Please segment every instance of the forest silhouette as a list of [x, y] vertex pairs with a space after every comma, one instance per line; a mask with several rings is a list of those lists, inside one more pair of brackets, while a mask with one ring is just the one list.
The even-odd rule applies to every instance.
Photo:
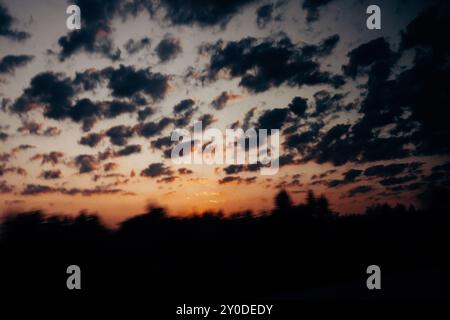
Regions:
[[[227, 216], [213, 212], [187, 217], [169, 217], [163, 207], [149, 207], [147, 213], [127, 219], [115, 229], [107, 228], [96, 215], [81, 213], [75, 217], [47, 215], [40, 211], [10, 214], [5, 216], [0, 230], [0, 291], [7, 297], [99, 298], [216, 299], [278, 299], [282, 300], [311, 299], [377, 299], [446, 298], [444, 261], [447, 254], [449, 216], [449, 190], [435, 187], [422, 196], [423, 209], [382, 204], [369, 207], [363, 215], [341, 215], [332, 211], [325, 196], [318, 197], [310, 190], [304, 203], [295, 205], [286, 191], [281, 190], [274, 199], [275, 208], [266, 214], [255, 215], [249, 211]], [[382, 272], [382, 290], [369, 291], [366, 286], [366, 268], [371, 264], [380, 265]], [[74, 264], [80, 266], [82, 273], [82, 289], [70, 291], [66, 287], [66, 267]]]

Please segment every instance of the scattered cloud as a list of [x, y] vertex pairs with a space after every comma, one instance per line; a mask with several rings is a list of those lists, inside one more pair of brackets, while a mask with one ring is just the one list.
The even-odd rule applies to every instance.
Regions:
[[0, 59], [0, 74], [14, 74], [15, 70], [20, 67], [22, 67], [26, 65], [33, 60], [34, 56], [28, 55], [7, 55]]
[[155, 51], [161, 63], [162, 62], [167, 62], [176, 58], [183, 52], [182, 47], [179, 39], [174, 37], [170, 35], [166, 35], [158, 44], [155, 49]]

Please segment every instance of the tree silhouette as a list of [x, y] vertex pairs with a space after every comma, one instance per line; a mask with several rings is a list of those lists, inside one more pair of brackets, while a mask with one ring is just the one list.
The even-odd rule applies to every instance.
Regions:
[[277, 209], [281, 211], [286, 210], [290, 210], [288, 209], [292, 208], [292, 201], [289, 195], [285, 190], [282, 190], [276, 195], [275, 200], [275, 205]]
[[329, 207], [329, 202], [325, 195], [321, 195], [315, 202], [316, 202], [316, 214], [318, 218], [325, 218], [330, 216], [331, 214]]
[[313, 210], [316, 208], [316, 198], [313, 191], [311, 190], [309, 190], [307, 194], [307, 198], [306, 199], [307, 203], [306, 203], [309, 208]]

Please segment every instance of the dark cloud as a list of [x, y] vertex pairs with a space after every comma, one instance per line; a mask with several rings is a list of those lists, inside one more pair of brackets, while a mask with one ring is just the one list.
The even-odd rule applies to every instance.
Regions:
[[161, 129], [158, 122], [148, 122], [144, 124], [143, 124], [139, 127], [139, 131], [140, 135], [145, 137], [147, 138], [152, 137], [160, 133]]
[[28, 33], [14, 29], [12, 29], [12, 26], [15, 21], [15, 17], [14, 19], [9, 13], [8, 10], [4, 5], [0, 3], [0, 36], [2, 36], [15, 41], [22, 41], [30, 37]]
[[57, 136], [61, 134], [61, 129], [60, 129], [56, 127], [50, 127], [44, 128], [44, 124], [35, 122], [36, 121], [29, 121], [23, 120], [21, 125], [17, 130], [17, 132], [19, 132], [23, 134], [27, 134], [31, 135], [42, 136], [52, 137]]
[[120, 101], [113, 101], [109, 103], [108, 102], [107, 114], [106, 112], [106, 117], [110, 118], [114, 118], [122, 114], [127, 113], [132, 113], [136, 111], [136, 105], [134, 104], [129, 103]]
[[255, 0], [238, 0], [216, 1], [194, 0], [164, 0], [160, 3], [166, 12], [165, 18], [175, 25], [198, 25], [202, 27], [206, 27], [216, 25], [220, 25], [225, 26], [232, 17], [239, 12], [240, 9], [248, 4], [257, 1]]
[[0, 162], [8, 162], [10, 160], [11, 156], [11, 154], [9, 153], [0, 153]]
[[316, 174], [312, 175], [311, 180], [322, 179], [323, 179], [337, 172], [337, 170], [335, 169], [328, 169], [330, 170], [326, 170], [326, 171], [319, 174]]
[[165, 117], [156, 122], [149, 122], [142, 124], [138, 125], [137, 129], [140, 135], [146, 138], [154, 137], [155, 136], [159, 134], [166, 128], [171, 124], [173, 123], [173, 119]]
[[212, 124], [217, 121], [212, 114], [205, 114], [201, 116], [198, 121], [200, 121], [202, 124], [203, 130], [210, 126]]
[[252, 92], [258, 93], [283, 85], [295, 86], [327, 84], [337, 87], [341, 86], [344, 82], [342, 78], [320, 70], [320, 64], [316, 58], [331, 53], [339, 38], [335, 35], [316, 45], [297, 46], [286, 37], [278, 40], [272, 39], [267, 39], [260, 41], [254, 38], [245, 38], [237, 42], [233, 41], [228, 43], [225, 47], [219, 46], [212, 53], [206, 77], [210, 80], [216, 79], [221, 71], [228, 71], [231, 77], [240, 77], [240, 85]]
[[114, 150], [112, 148], [108, 147], [103, 151], [98, 152], [97, 157], [98, 161], [103, 161], [114, 157]]
[[21, 114], [32, 110], [36, 108], [44, 108], [44, 115], [48, 118], [59, 120], [66, 118], [69, 113], [71, 105], [71, 100], [75, 95], [75, 91], [71, 84], [71, 80], [62, 74], [49, 72], [43, 72], [33, 77], [28, 88], [25, 89], [23, 93], [15, 102], [12, 106], [12, 111]]
[[153, 178], [162, 176], [166, 175], [168, 176], [172, 176], [173, 172], [170, 168], [166, 166], [162, 163], [154, 163], [149, 165], [146, 169], [142, 170], [140, 175], [144, 177], [148, 177]]
[[21, 193], [23, 195], [35, 195], [49, 193], [54, 192], [54, 189], [48, 186], [31, 184], [28, 184]]
[[312, 116], [318, 116], [330, 113], [343, 111], [342, 100], [345, 96], [342, 94], [332, 94], [326, 90], [322, 90], [314, 93], [315, 107], [315, 111]]
[[[316, 153], [326, 155], [320, 161], [330, 161], [336, 164], [342, 164], [348, 161], [359, 162], [398, 159], [413, 156], [445, 154], [450, 153], [449, 141], [450, 137], [449, 114], [444, 106], [449, 105], [450, 101], [448, 96], [450, 79], [450, 67], [446, 62], [450, 53], [448, 45], [436, 39], [446, 38], [445, 30], [450, 17], [448, 5], [439, 5], [427, 9], [412, 21], [402, 34], [402, 41], [399, 52], [393, 52], [388, 42], [383, 38], [372, 40], [350, 51], [348, 64], [343, 67], [344, 72], [351, 77], [368, 76], [367, 83], [362, 86], [362, 99], [359, 111], [362, 116], [348, 131], [341, 141], [336, 140], [330, 145], [317, 145], [324, 150]], [[395, 64], [404, 51], [410, 49], [414, 56], [410, 64], [393, 72]], [[424, 36], [422, 31], [417, 35], [417, 30], [427, 30], [431, 25], [435, 31], [431, 37]]]
[[224, 184], [234, 182], [239, 182], [241, 179], [241, 177], [237, 176], [226, 176], [228, 177], [224, 177], [224, 178], [219, 180], [219, 184]]
[[[390, 89], [391, 84], [383, 85], [390, 73], [397, 56], [391, 51], [389, 45], [384, 38], [378, 38], [360, 46], [349, 53], [349, 64], [343, 67], [344, 71], [348, 76], [355, 77], [367, 71], [369, 78], [367, 88], [369, 93], [365, 97], [361, 105], [360, 111], [364, 116], [353, 126], [342, 126], [333, 128], [323, 136], [329, 138], [339, 132], [341, 139], [331, 139], [326, 143], [320, 142], [315, 148], [314, 153], [319, 156], [321, 162], [330, 161], [335, 164], [340, 165], [349, 161], [360, 162], [395, 159], [407, 156], [409, 152], [402, 147], [409, 140], [405, 137], [396, 136], [380, 137], [378, 132], [374, 130], [395, 121], [400, 114], [382, 101], [384, 95], [389, 94], [384, 91]], [[333, 95], [326, 91], [321, 91], [315, 95], [316, 105], [315, 115], [325, 114], [329, 111], [339, 111], [343, 109], [342, 100], [345, 95], [337, 94]]]
[[412, 174], [413, 175], [409, 175], [400, 177], [393, 177], [384, 179], [379, 182], [380, 184], [384, 186], [388, 186], [400, 184], [405, 184], [403, 183], [409, 182], [418, 178], [417, 176]]
[[280, 129], [284, 126], [287, 119], [289, 110], [285, 108], [277, 108], [269, 110], [268, 110], [263, 113], [258, 120], [258, 128], [261, 129], [268, 129], [266, 130], [275, 129]]
[[319, 184], [326, 183], [326, 185], [330, 188], [338, 187], [338, 186], [346, 184], [346, 181], [344, 180], [332, 179], [334, 180], [326, 181], [328, 182], [321, 180], [317, 180], [312, 184]]
[[[300, 133], [293, 134], [288, 137], [284, 143], [285, 147], [289, 149], [295, 149], [301, 154], [307, 154], [307, 151], [309, 151], [313, 148], [310, 145], [317, 139], [318, 135], [319, 134], [317, 130], [311, 130]], [[311, 153], [313, 152], [312, 150]]]
[[157, 180], [156, 182], [159, 183], [171, 183], [175, 181], [180, 178], [177, 176], [168, 176]]
[[446, 30], [449, 30], [450, 26], [449, 15], [450, 17], [450, 5], [443, 1], [428, 7], [412, 21], [408, 25], [406, 29], [402, 34], [402, 39], [401, 46], [403, 50], [418, 47], [425, 47], [432, 48], [437, 53], [450, 53], [450, 46], [447, 41], [442, 41], [442, 37], [446, 35]]
[[241, 98], [241, 96], [223, 91], [220, 95], [213, 99], [212, 103], [211, 101], [211, 105], [214, 109], [218, 110], [222, 110], [228, 103], [236, 100], [240, 98]]
[[50, 180], [59, 179], [61, 178], [61, 174], [62, 174], [60, 170], [58, 169], [54, 170], [45, 170], [41, 172], [40, 177], [46, 180]]
[[187, 111], [183, 114], [178, 115], [174, 120], [175, 127], [178, 128], [183, 128], [190, 124], [192, 119], [192, 118], [197, 110], [197, 108], [195, 108]]
[[353, 197], [359, 194], [365, 194], [370, 192], [374, 190], [373, 187], [372, 187], [368, 185], [362, 185], [350, 189], [347, 193], [346, 196], [349, 197]]
[[31, 149], [36, 148], [35, 146], [27, 144], [22, 144], [16, 147], [11, 150], [11, 154], [14, 154], [20, 151], [23, 151]]
[[58, 41], [58, 45], [62, 48], [58, 55], [61, 62], [78, 52], [83, 51], [93, 54], [96, 53], [101, 55], [113, 61], [119, 60], [121, 56], [121, 52], [119, 48], [114, 48], [113, 41], [108, 37], [112, 30], [107, 26], [99, 24], [91, 27], [83, 27], [82, 29], [70, 32], [68, 35], [61, 37]]
[[358, 177], [362, 174], [363, 170], [353, 169], [351, 169], [347, 171], [343, 174], [344, 176], [344, 180], [350, 182], [352, 182]]
[[[338, 124], [333, 127], [326, 133], [322, 137], [318, 144], [310, 149], [310, 152], [306, 159], [314, 158], [319, 163], [324, 163], [330, 161], [335, 165], [341, 165], [346, 163], [351, 155], [349, 152], [350, 147], [348, 145], [346, 139], [349, 133], [350, 125]], [[309, 132], [298, 136], [296, 140], [300, 140], [300, 144], [297, 144], [296, 148], [300, 151], [303, 151], [302, 146], [303, 143], [307, 143], [313, 139], [316, 132]], [[288, 140], [288, 145], [295, 145], [291, 140], [291, 136]]]
[[308, 106], [307, 105], [308, 99], [300, 97], [295, 97], [289, 105], [289, 110], [299, 117], [303, 117], [305, 114], [306, 110]]
[[0, 165], [0, 176], [2, 176], [9, 173], [14, 173], [18, 175], [25, 176], [27, 175], [27, 171], [24, 169], [20, 167], [6, 167], [5, 163], [4, 165]]
[[297, 177], [298, 178], [294, 178], [290, 181], [284, 180], [279, 183], [276, 186], [275, 184], [275, 189], [285, 189], [291, 187], [301, 187], [304, 185], [299, 181], [301, 180]]
[[43, 135], [48, 137], [52, 137], [60, 135], [62, 130], [56, 127], [48, 127], [44, 130]]
[[[420, 123], [419, 131], [413, 134], [412, 139], [418, 154], [450, 154], [450, 146], [448, 142], [450, 138], [450, 115], [446, 107], [450, 102], [448, 93], [450, 89], [450, 67], [447, 62], [450, 54], [450, 47], [447, 41], [441, 41], [447, 37], [447, 30], [450, 18], [450, 5], [445, 2], [440, 2], [435, 6], [427, 9], [412, 21], [402, 35], [402, 41], [401, 46], [403, 50], [415, 47], [415, 56], [414, 67], [401, 73], [397, 78], [395, 86], [389, 90], [396, 90], [386, 97], [394, 110], [400, 110], [406, 106], [413, 113], [409, 121], [416, 121]], [[398, 126], [399, 134], [410, 133], [412, 129], [405, 126]], [[425, 36], [422, 32], [428, 32], [434, 30]], [[415, 34], [420, 29], [422, 34]]]
[[152, 141], [151, 142], [151, 147], [156, 149], [163, 150], [171, 147], [178, 142], [174, 141], [173, 140], [172, 142], [171, 137], [167, 136], [168, 137], [161, 137], [156, 140]]
[[85, 99], [78, 100], [69, 111], [68, 115], [73, 121], [78, 122], [83, 122], [83, 131], [89, 131], [92, 127], [99, 119], [106, 118], [114, 118], [122, 114], [127, 113], [131, 113], [135, 112], [137, 108], [135, 104], [120, 101], [116, 100], [103, 102], [94, 102], [87, 98], [83, 98]]
[[81, 136], [81, 140], [78, 142], [82, 145], [88, 146], [93, 148], [99, 144], [105, 136], [104, 134], [100, 133], [92, 133], [82, 137]]
[[42, 131], [43, 124], [38, 123], [34, 121], [23, 121], [21, 126], [17, 129], [17, 132], [29, 134], [34, 135], [40, 135], [41, 129]]
[[363, 172], [363, 170], [353, 169], [351, 169], [343, 173], [344, 178], [340, 180], [336, 179], [328, 181], [327, 183], [328, 187], [335, 187], [349, 184], [355, 182], [356, 178], [358, 178]]
[[120, 49], [115, 48], [111, 36], [112, 31], [111, 24], [112, 19], [119, 15], [125, 17], [126, 11], [123, 5], [125, 1], [119, 0], [113, 0], [106, 2], [99, 0], [75, 0], [74, 4], [78, 5], [81, 9], [82, 15], [82, 29], [72, 31], [58, 39], [58, 44], [60, 47], [59, 58], [62, 62], [76, 53], [83, 51], [92, 54], [98, 54], [114, 61], [120, 59], [121, 53]]
[[270, 22], [271, 22], [273, 18], [274, 4], [268, 4], [261, 6], [257, 9], [256, 13], [257, 17], [256, 20], [258, 27], [263, 28]]
[[256, 163], [258, 164], [237, 165], [230, 165], [222, 169], [228, 175], [237, 174], [243, 172], [254, 172], [260, 170], [262, 166], [260, 163]]
[[291, 135], [295, 133], [299, 130], [299, 127], [297, 123], [294, 123], [289, 126], [288, 126], [283, 130], [282, 134], [286, 136], [287, 136]]
[[12, 193], [14, 191], [14, 187], [11, 185], [9, 185], [6, 181], [2, 180], [0, 180], [0, 194], [5, 194]]
[[[174, 107], [174, 113], [175, 117], [173, 120], [175, 127], [179, 128], [183, 128], [189, 125], [193, 117], [193, 116], [198, 109], [198, 107], [194, 107], [194, 105], [190, 102], [190, 99], [184, 101], [188, 101], [183, 104], [184, 109], [184, 112], [178, 112], [177, 114]], [[175, 107], [181, 108], [181, 105], [180, 105], [183, 101], [182, 102]]]
[[85, 173], [89, 173], [96, 170], [99, 166], [99, 162], [95, 156], [83, 154], [84, 155], [78, 155], [74, 160], [75, 164], [79, 169], [79, 173], [81, 174]]
[[119, 164], [113, 162], [109, 162], [105, 164], [104, 164], [103, 168], [105, 172], [109, 172], [114, 170], [119, 167]]
[[164, 98], [169, 89], [169, 77], [159, 73], [153, 73], [148, 69], [136, 69], [132, 66], [128, 66], [120, 65], [119, 69], [107, 68], [103, 72], [109, 81], [108, 86], [112, 91], [112, 94], [117, 97], [131, 97], [139, 93], [143, 93], [149, 96], [154, 100], [159, 100]]
[[429, 175], [424, 177], [423, 178], [424, 181], [429, 182], [435, 183], [443, 179], [445, 176], [446, 175], [441, 172], [434, 172]]
[[420, 182], [417, 182], [407, 185], [404, 186], [405, 189], [411, 191], [415, 191], [419, 189], [420, 189], [425, 186], [425, 183]]
[[432, 172], [442, 172], [440, 171], [446, 172], [450, 171], [450, 162], [447, 162], [447, 163], [440, 165], [435, 166], [432, 168]]
[[98, 186], [94, 188], [88, 189], [73, 188], [69, 189], [61, 187], [57, 188], [52, 187], [44, 185], [29, 184], [22, 190], [21, 195], [28, 196], [33, 196], [37, 195], [57, 193], [70, 196], [74, 196], [78, 195], [85, 196], [101, 195], [110, 194], [121, 194], [126, 195], [127, 193], [120, 189], [111, 189], [110, 186]]
[[222, 49], [223, 44], [223, 40], [221, 39], [214, 43], [204, 42], [199, 45], [198, 50], [198, 54], [202, 56], [207, 56], [211, 55], [215, 52]]
[[103, 80], [104, 76], [102, 73], [94, 69], [88, 69], [82, 72], [77, 72], [73, 81], [73, 84], [83, 90], [87, 91], [96, 89]]
[[[33, 77], [30, 84], [9, 108], [11, 112], [21, 115], [36, 109], [43, 109], [45, 117], [57, 120], [69, 119], [78, 123], [82, 123], [84, 131], [89, 131], [98, 120], [114, 118], [125, 113], [133, 113], [137, 111], [139, 103], [147, 103], [142, 94], [148, 95], [155, 100], [164, 98], [169, 87], [168, 82], [168, 77], [158, 73], [154, 74], [147, 69], [138, 69], [122, 66], [116, 69], [110, 67], [99, 71], [91, 70], [76, 74], [74, 81], [60, 73], [44, 72]], [[112, 95], [128, 99], [126, 100], [118, 100], [94, 102], [88, 98], [83, 98], [74, 102], [76, 95], [87, 89], [91, 90], [104, 80], [108, 81], [108, 86], [112, 91]], [[149, 116], [153, 110], [147, 108], [138, 111], [140, 119]]]
[[[0, 110], [6, 112], [9, 108], [11, 104], [11, 99], [3, 97], [0, 96], [1, 100], [0, 106]], [[6, 128], [2, 128], [0, 125], [0, 129], [4, 129]]]
[[193, 173], [193, 171], [189, 169], [185, 168], [179, 168], [178, 171], [179, 174], [182, 175], [189, 175]]
[[377, 65], [387, 63], [391, 64], [396, 57], [396, 54], [391, 50], [388, 42], [382, 37], [381, 37], [363, 44], [356, 48], [350, 51], [347, 55], [349, 58], [349, 63], [341, 67], [346, 75], [354, 78], [359, 75], [368, 70], [367, 68], [377, 64]]
[[286, 155], [281, 155], [279, 158], [279, 166], [282, 167], [288, 165], [293, 165], [298, 164], [301, 162], [297, 159], [295, 159], [294, 155], [290, 154], [284, 154]]
[[137, 94], [131, 98], [131, 101], [135, 104], [139, 106], [144, 106], [149, 104], [149, 102], [147, 98], [145, 96], [141, 94]]
[[51, 164], [54, 166], [60, 163], [64, 157], [64, 153], [57, 151], [53, 151], [49, 153], [40, 154], [36, 154], [30, 158], [30, 161], [41, 160], [41, 165], [43, 165], [47, 163]]
[[130, 39], [125, 43], [124, 47], [128, 54], [131, 55], [135, 54], [144, 49], [149, 49], [151, 45], [151, 41], [149, 37], [145, 37], [137, 41], [133, 40], [135, 39]]
[[404, 172], [409, 166], [409, 164], [405, 163], [397, 163], [399, 164], [380, 165], [372, 166], [368, 168], [364, 171], [364, 175], [368, 176], [387, 177], [393, 176]]
[[244, 165], [229, 165], [223, 169], [224, 172], [229, 175], [239, 173], [243, 171], [244, 171]]
[[152, 108], [150, 107], [146, 107], [138, 111], [138, 120], [142, 122], [146, 120], [148, 118], [152, 116], [155, 112], [156, 111]]
[[129, 181], [129, 179], [119, 179], [121, 178], [125, 178], [126, 176], [122, 174], [116, 173], [108, 173], [110, 174], [98, 175], [99, 174], [94, 175], [92, 179], [96, 182], [101, 179], [108, 179], [113, 178], [117, 180], [113, 183], [111, 185], [117, 186], [121, 184], [127, 184]]
[[234, 183], [233, 182], [238, 184], [243, 183], [250, 184], [256, 182], [257, 177], [254, 177], [242, 178], [238, 176], [227, 176], [222, 179], [221, 179], [217, 182], [220, 184]]
[[306, 19], [308, 23], [310, 23], [319, 20], [320, 16], [320, 8], [323, 7], [332, 1], [333, 0], [303, 0], [302, 8], [306, 10]]
[[6, 141], [8, 139], [9, 135], [7, 133], [0, 131], [0, 141]]
[[255, 114], [257, 109], [258, 108], [254, 107], [250, 109], [245, 115], [242, 127], [243, 130], [246, 131], [250, 128], [251, 124], [251, 121]]
[[182, 48], [179, 39], [174, 37], [170, 35], [166, 35], [164, 39], [161, 40], [157, 46], [156, 45], [155, 51], [158, 57], [161, 62], [166, 62], [172, 60], [173, 60], [179, 56], [182, 52]]
[[0, 59], [0, 74], [7, 74], [5, 73], [13, 74], [16, 69], [20, 67], [22, 67], [26, 65], [33, 60], [34, 56], [30, 55], [7, 55]]
[[133, 154], [140, 153], [142, 149], [141, 145], [129, 145], [117, 151], [115, 155], [118, 157], [127, 156]]
[[123, 125], [120, 125], [112, 127], [105, 132], [105, 135], [109, 137], [112, 144], [119, 146], [123, 146], [127, 144], [129, 138], [133, 137], [136, 131], [137, 130], [133, 127]]
[[256, 182], [257, 178], [258, 177], [254, 176], [252, 177], [244, 178], [242, 181], [247, 184], [251, 184]]
[[335, 34], [331, 36], [327, 38], [326, 38], [316, 45], [306, 44], [302, 49], [302, 54], [306, 57], [310, 58], [319, 57], [324, 57], [330, 55], [339, 42], [340, 38], [338, 34]]
[[173, 110], [174, 114], [182, 113], [191, 109], [195, 106], [195, 101], [191, 99], [186, 99], [179, 102], [179, 103], [174, 106]]
[[450, 162], [448, 162], [443, 164], [435, 166], [431, 169], [431, 174], [427, 176], [422, 176], [422, 179], [427, 182], [430, 182], [434, 184], [440, 184], [448, 186], [450, 186]]

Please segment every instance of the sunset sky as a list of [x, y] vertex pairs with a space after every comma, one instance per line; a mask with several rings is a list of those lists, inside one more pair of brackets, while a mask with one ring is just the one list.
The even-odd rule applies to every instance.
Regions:
[[[436, 6], [437, 1], [290, 0], [268, 1], [145, 0], [15, 1], [0, 0], [0, 212], [40, 209], [50, 213], [76, 214], [81, 210], [98, 213], [108, 223], [114, 224], [130, 216], [143, 212], [148, 204], [165, 206], [173, 215], [186, 215], [212, 209], [228, 213], [250, 209], [256, 212], [273, 208], [273, 196], [282, 188], [289, 191], [295, 202], [301, 202], [310, 189], [329, 198], [333, 210], [343, 213], [362, 212], [370, 204], [383, 202], [421, 205], [416, 198], [431, 184], [449, 184], [449, 47], [446, 34], [450, 29], [448, 5]], [[170, 134], [176, 128], [191, 129], [194, 122], [202, 120], [205, 125], [223, 130], [227, 128], [250, 128], [281, 129], [281, 169], [275, 176], [263, 176], [251, 166], [205, 165], [174, 165], [170, 158]], [[81, 7], [81, 31], [69, 31], [66, 26], [66, 7], [74, 2]], [[366, 9], [372, 3], [381, 7], [382, 30], [368, 30]]]

